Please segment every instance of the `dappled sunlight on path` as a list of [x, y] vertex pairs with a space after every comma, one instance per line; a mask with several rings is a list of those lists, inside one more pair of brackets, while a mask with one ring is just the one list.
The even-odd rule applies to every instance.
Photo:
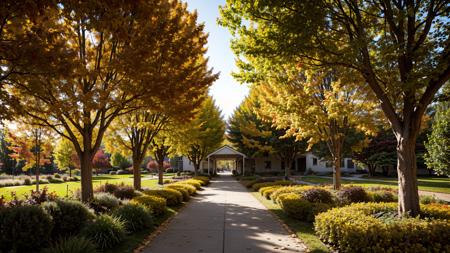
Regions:
[[149, 247], [142, 251], [147, 253], [180, 252], [236, 253], [245, 252], [305, 252], [305, 246], [295, 238], [291, 237], [279, 221], [258, 201], [242, 186], [230, 176], [222, 176], [215, 179], [210, 186], [201, 191], [187, 207], [177, 215], [163, 232], [156, 237]]

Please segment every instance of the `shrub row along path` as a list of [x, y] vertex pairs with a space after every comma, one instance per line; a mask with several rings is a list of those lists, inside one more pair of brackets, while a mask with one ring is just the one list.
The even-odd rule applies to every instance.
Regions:
[[[445, 201], [450, 202], [450, 194], [446, 193], [436, 192], [434, 192], [419, 190], [419, 195], [429, 196], [433, 196], [437, 198]], [[369, 181], [376, 182], [385, 183], [385, 181], [376, 179], [366, 179], [355, 177], [341, 177], [341, 179], [345, 180], [366, 181], [371, 180]], [[295, 181], [298, 183], [310, 185], [319, 185], [319, 183], [313, 183], [300, 180]], [[324, 178], [332, 180], [332, 177], [320, 176], [315, 176], [319, 178]]]
[[251, 253], [280, 252], [306, 252], [306, 247], [296, 238], [290, 235], [277, 218], [273, 215], [240, 184], [231, 177], [222, 175], [216, 179], [190, 202], [150, 244], [143, 252], [148, 253], [165, 253], [172, 252], [195, 253], [201, 252], [206, 253]]

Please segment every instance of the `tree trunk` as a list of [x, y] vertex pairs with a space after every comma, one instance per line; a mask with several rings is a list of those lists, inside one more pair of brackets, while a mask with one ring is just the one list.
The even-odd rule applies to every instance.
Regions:
[[133, 185], [135, 190], [141, 190], [141, 171], [140, 167], [141, 161], [138, 161], [138, 159], [133, 159]]
[[81, 200], [84, 202], [88, 202], [93, 198], [93, 194], [92, 173], [92, 156], [86, 151], [85, 151], [79, 155], [80, 160], [81, 180]]
[[289, 180], [290, 174], [290, 167], [291, 161], [286, 161], [285, 159], [285, 174], [284, 178], [285, 180]]
[[197, 164], [198, 163], [194, 163], [194, 175], [197, 176], [198, 176], [198, 172], [200, 168], [199, 169], [200, 165], [199, 163]]
[[414, 138], [408, 138], [410, 139], [403, 138], [401, 135], [397, 137], [397, 164], [398, 184], [399, 188], [398, 197], [399, 204], [398, 208], [399, 214], [403, 215], [408, 214], [412, 216], [417, 216], [420, 210], [419, 201], [418, 189], [417, 182], [417, 170], [415, 149], [416, 139]]
[[158, 161], [158, 184], [163, 185], [163, 181], [164, 167], [164, 160], [160, 161]]
[[368, 167], [368, 173], [370, 177], [375, 176], [375, 174], [376, 166], [371, 164], [369, 164]]
[[341, 157], [340, 152], [337, 152], [334, 157], [334, 161], [333, 178], [333, 186], [335, 190], [339, 190], [341, 186], [341, 170], [340, 166], [341, 162]]

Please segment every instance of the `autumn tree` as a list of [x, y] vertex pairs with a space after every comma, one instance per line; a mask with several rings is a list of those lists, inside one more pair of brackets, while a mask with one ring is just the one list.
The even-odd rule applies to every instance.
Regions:
[[228, 0], [226, 5], [221, 10], [222, 16], [221, 23], [229, 28], [237, 38], [233, 42], [233, 48], [241, 59], [240, 66], [246, 67], [245, 57], [260, 57], [269, 59], [275, 56], [288, 60], [294, 59], [302, 64], [317, 66], [339, 66], [345, 68], [347, 72], [362, 77], [376, 96], [397, 140], [397, 170], [399, 177], [399, 214], [408, 214], [415, 216], [419, 214], [419, 199], [417, 186], [415, 145], [424, 113], [438, 91], [450, 78], [450, 23], [448, 19], [450, 12], [448, 0], [424, 1], [394, 1], [390, 0], [374, 1], [350, 1], [344, 0], [322, 1], [270, 1]]
[[197, 175], [200, 168], [200, 163], [205, 159], [208, 154], [221, 146], [224, 140], [225, 124], [222, 118], [220, 110], [215, 104], [213, 99], [208, 96], [197, 111], [193, 119], [188, 123], [179, 126], [180, 128], [177, 135], [173, 137], [172, 144], [179, 154], [186, 155], [193, 164], [194, 166], [195, 174]]
[[[17, 97], [21, 97], [20, 104], [20, 111], [49, 127], [72, 142], [79, 157], [81, 170], [82, 201], [89, 201], [92, 197], [92, 160], [102, 141], [106, 130], [113, 120], [142, 106], [158, 110], [178, 99], [186, 100], [204, 92], [204, 87], [209, 85], [215, 77], [207, 67], [207, 61], [204, 57], [207, 36], [203, 31], [203, 26], [196, 23], [197, 14], [187, 11], [186, 5], [178, 1], [144, 0], [127, 2], [119, 1], [80, 1], [62, 0], [45, 10], [49, 12], [41, 22], [30, 22], [26, 24], [28, 37], [41, 41], [36, 44], [37, 49], [26, 57], [37, 57], [42, 59], [39, 66], [32, 66], [32, 71], [28, 70], [29, 65], [14, 66], [18, 72], [31, 74], [21, 75], [10, 74], [6, 80], [8, 90]], [[10, 37], [15, 38], [21, 35], [22, 29], [10, 29]], [[20, 26], [13, 19], [7, 26], [12, 27]], [[44, 52], [52, 52], [51, 57], [45, 57]]]
[[17, 161], [24, 161], [25, 165], [21, 170], [27, 171], [31, 169], [35, 169], [36, 183], [36, 190], [39, 191], [39, 185], [40, 167], [45, 165], [51, 163], [50, 158], [53, 150], [52, 143], [52, 138], [51, 134], [48, 130], [38, 126], [32, 125], [19, 125], [18, 129], [16, 129], [17, 134], [9, 133], [8, 139], [11, 144], [10, 148], [11, 152], [10, 157]]
[[128, 159], [128, 158], [121, 154], [122, 153], [116, 152], [112, 155], [111, 160], [111, 165], [117, 167], [121, 169], [125, 169], [131, 166], [131, 164]]
[[287, 129], [287, 135], [295, 136], [299, 140], [307, 140], [309, 149], [320, 142], [325, 142], [333, 161], [333, 181], [335, 190], [340, 188], [340, 168], [343, 155], [345, 139], [355, 130], [364, 134], [374, 134], [375, 130], [374, 124], [373, 105], [363, 92], [358, 92], [359, 86], [358, 80], [354, 80], [336, 70], [318, 69], [309, 69], [305, 70], [297, 67], [285, 66], [277, 71], [270, 71], [267, 78], [263, 79], [258, 87], [261, 91], [262, 110], [267, 116], [273, 118], [273, 122], [279, 127]]
[[71, 178], [72, 174], [72, 170], [76, 165], [73, 160], [73, 156], [77, 154], [74, 147], [71, 141], [70, 141], [65, 138], [60, 138], [55, 148], [53, 153], [55, 160], [55, 162], [59, 170], [66, 171], [64, 170], [69, 170], [69, 175]]
[[106, 155], [102, 148], [99, 148], [95, 154], [92, 162], [93, 168], [96, 169], [97, 175], [99, 169], [108, 168], [112, 167], [111, 166], [108, 155]]
[[[436, 105], [436, 110], [433, 121], [432, 128], [431, 132], [429, 133], [427, 142], [425, 143], [426, 149], [425, 159], [426, 165], [435, 171], [439, 175], [450, 175], [450, 100], [446, 99], [446, 100], [438, 102]], [[445, 97], [450, 96], [450, 84], [445, 87], [444, 93]]]
[[295, 137], [291, 136], [287, 136], [286, 129], [277, 129], [273, 124], [271, 120], [258, 115], [261, 109], [259, 93], [253, 88], [250, 93], [235, 111], [229, 121], [229, 126], [227, 132], [227, 139], [240, 151], [250, 156], [254, 156], [272, 154], [278, 157], [284, 164], [285, 168], [285, 178], [288, 179], [290, 175], [291, 166], [297, 155], [305, 152], [307, 146], [305, 141], [297, 141]]

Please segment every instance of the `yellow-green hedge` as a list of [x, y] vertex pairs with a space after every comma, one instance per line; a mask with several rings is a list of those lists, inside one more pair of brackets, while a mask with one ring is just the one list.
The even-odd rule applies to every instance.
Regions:
[[170, 206], [175, 206], [181, 204], [183, 201], [183, 197], [182, 193], [174, 189], [166, 188], [162, 189], [156, 189], [146, 190], [145, 189], [144, 194], [152, 196], [158, 196], [166, 199], [167, 205]]
[[157, 216], [163, 214], [165, 211], [167, 206], [166, 199], [158, 196], [142, 195], [143, 196], [138, 196], [133, 198], [130, 202], [130, 203], [142, 205], [150, 209], [153, 214]]
[[274, 186], [278, 185], [282, 186], [285, 185], [285, 186], [289, 185], [293, 185], [296, 184], [289, 180], [278, 180], [280, 181], [268, 182], [258, 183], [254, 184], [251, 186], [253, 191], [257, 191], [261, 188], [270, 186]]
[[[320, 239], [340, 252], [450, 252], [450, 220], [444, 219], [396, 218], [395, 213], [397, 209], [397, 203], [359, 203], [339, 208], [335, 208], [326, 212], [316, 215], [314, 224], [315, 230]], [[422, 215], [430, 217], [436, 216], [436, 213], [443, 214], [442, 210], [430, 209], [426, 207], [422, 207]]]
[[171, 185], [177, 185], [177, 186], [179, 185], [186, 189], [186, 191], [187, 189], [190, 195], [194, 195], [195, 194], [197, 190], [196, 187], [190, 184], [184, 183], [184, 181], [178, 181], [180, 182], [173, 183], [168, 185], [168, 186]]
[[259, 193], [267, 199], [270, 199], [270, 195], [275, 191], [280, 188], [284, 186], [278, 185], [275, 186], [269, 186], [263, 187], [259, 189]]
[[205, 186], [209, 184], [210, 182], [210, 178], [205, 176], [196, 176], [194, 177], [193, 178], [193, 179], [198, 180], [202, 182], [202, 186]]
[[188, 184], [193, 186], [197, 189], [201, 189], [201, 187], [203, 183], [203, 181], [196, 179], [190, 179], [182, 181], [184, 184]]
[[170, 185], [166, 185], [165, 188], [168, 188], [176, 190], [182, 193], [183, 199], [183, 201], [188, 201], [190, 199], [190, 195], [189, 191], [186, 187], [186, 186], [179, 184], [168, 184]]
[[310, 222], [314, 221], [314, 217], [318, 214], [326, 211], [331, 208], [331, 205], [323, 203], [312, 203], [302, 198], [302, 196], [296, 193], [286, 193], [278, 196], [278, 203], [284, 212], [288, 215], [296, 219]]
[[287, 186], [281, 187], [273, 192], [269, 197], [273, 200], [274, 204], [278, 202], [278, 197], [283, 194], [288, 193], [300, 193], [303, 191], [313, 188], [315, 186], [309, 186], [295, 185], [293, 186]]

